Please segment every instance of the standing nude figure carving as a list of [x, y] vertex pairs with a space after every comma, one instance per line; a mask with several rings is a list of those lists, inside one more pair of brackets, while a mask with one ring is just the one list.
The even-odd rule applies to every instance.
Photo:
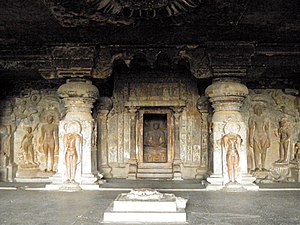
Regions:
[[82, 139], [80, 135], [76, 133], [70, 133], [64, 135], [65, 153], [65, 157], [66, 173], [67, 179], [66, 183], [75, 183], [75, 178], [78, 161], [78, 159], [80, 156], [79, 151], [80, 153], [80, 149], [79, 149], [82, 143]]
[[291, 136], [288, 125], [288, 119], [285, 117], [284, 117], [280, 120], [279, 124], [279, 128], [277, 134], [276, 132], [276, 136], [279, 136], [280, 139], [279, 144], [279, 155], [280, 157], [278, 161], [275, 162], [280, 163], [288, 163], [289, 159], [288, 152], [289, 154], [290, 138]]
[[22, 148], [24, 152], [24, 156], [25, 164], [28, 164], [39, 165], [35, 162], [34, 157], [34, 151], [33, 147], [34, 147], [32, 142], [34, 137], [32, 133], [33, 132], [32, 127], [27, 127], [26, 129], [27, 133], [24, 136], [21, 142], [21, 150]]
[[41, 135], [40, 140], [39, 140], [42, 146], [43, 151], [45, 155], [45, 159], [46, 167], [45, 171], [53, 171], [54, 159], [54, 154], [58, 148], [58, 126], [52, 122], [54, 122], [54, 117], [50, 114], [47, 118], [47, 124], [43, 125], [41, 129]]
[[239, 159], [240, 161], [239, 152], [240, 146], [242, 142], [241, 136], [237, 134], [230, 133], [228, 134], [227, 134], [222, 137], [221, 144], [222, 148], [226, 151], [226, 161], [228, 170], [229, 182], [228, 184], [237, 184], [237, 180], [236, 180], [239, 170]]
[[[266, 171], [265, 165], [267, 150], [270, 146], [270, 133], [269, 122], [267, 118], [262, 115], [263, 113], [263, 106], [259, 104], [254, 105], [254, 111], [255, 115], [249, 118], [249, 144], [251, 148], [253, 148], [255, 167], [255, 171]], [[260, 163], [261, 160], [261, 165]]]

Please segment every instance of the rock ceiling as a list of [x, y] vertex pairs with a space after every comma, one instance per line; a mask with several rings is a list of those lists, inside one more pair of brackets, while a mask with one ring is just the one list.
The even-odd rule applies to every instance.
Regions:
[[83, 0], [79, 1], [61, 0], [60, 1], [54, 0], [44, 0], [47, 7], [49, 7], [52, 13], [62, 26], [68, 27], [83, 26], [94, 24], [105, 24], [126, 25], [135, 24], [141, 20], [153, 20], [171, 17], [174, 24], [178, 24], [180, 21], [173, 18], [176, 17], [188, 14], [199, 7], [201, 1], [195, 0], [158, 0], [154, 1], [142, 0], [122, 0], [124, 1], [116, 0]]
[[[108, 70], [103, 72], [105, 77], [112, 71], [110, 66], [116, 57], [120, 57], [125, 63], [133, 60], [139, 52], [147, 55], [145, 61], [149, 61], [151, 68], [158, 63], [174, 66], [178, 56], [188, 58], [192, 73], [196, 69], [201, 74], [209, 74], [209, 67], [211, 63], [208, 51], [211, 45], [223, 43], [240, 42], [249, 44], [253, 50], [249, 72], [251, 79], [248, 80], [249, 85], [267, 87], [286, 83], [280, 78], [289, 77], [287, 85], [295, 87], [299, 84], [300, 62], [300, 2], [291, 0], [155, 0], [20, 0], [1, 0], [0, 5], [0, 73], [1, 78], [12, 75], [19, 77], [23, 75], [31, 77], [43, 69], [47, 72], [58, 73], [56, 69], [57, 65], [63, 62], [69, 66], [87, 64], [85, 73], [92, 73], [97, 66]], [[269, 85], [275, 76], [278, 81], [276, 85]], [[167, 55], [165, 62], [155, 56]], [[83, 56], [84, 49], [88, 49], [88, 54]], [[66, 49], [76, 49], [67, 53]], [[58, 55], [56, 49], [61, 49]]]
[[72, 42], [80, 43], [115, 44], [171, 44], [202, 43], [206, 41], [230, 41], [234, 40], [251, 41], [256, 41], [268, 43], [279, 42], [298, 42], [300, 34], [300, 10], [299, 1], [289, 0], [226, 0], [159, 0], [155, 1], [137, 0], [129, 0], [123, 1], [115, 0], [3, 0], [0, 3], [0, 39], [2, 44], [24, 44], [67, 43]]

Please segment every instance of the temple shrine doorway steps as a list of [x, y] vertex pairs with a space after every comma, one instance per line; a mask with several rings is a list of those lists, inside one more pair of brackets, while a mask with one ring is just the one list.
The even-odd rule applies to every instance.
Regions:
[[140, 163], [138, 164], [137, 179], [172, 179], [173, 177], [173, 172], [172, 165], [167, 163]]

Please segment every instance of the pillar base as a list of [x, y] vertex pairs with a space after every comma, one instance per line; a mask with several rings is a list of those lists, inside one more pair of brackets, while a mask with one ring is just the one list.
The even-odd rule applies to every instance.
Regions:
[[8, 165], [6, 169], [7, 173], [7, 179], [9, 182], [13, 182], [15, 180], [18, 166], [17, 165], [16, 163], [12, 163]]
[[64, 184], [65, 183], [57, 184], [53, 184], [55, 183], [46, 185], [46, 190], [50, 190], [65, 191], [72, 191], [89, 190], [100, 190], [100, 188], [98, 184], [88, 184], [90, 185], [84, 184], [74, 184], [73, 186]]
[[73, 184], [67, 183], [65, 183], [64, 176], [60, 173], [58, 173], [48, 179], [53, 183], [46, 185], [46, 189], [49, 190], [59, 190], [68, 191], [68, 189], [70, 189], [69, 191], [77, 191], [80, 189], [74, 186], [78, 186], [83, 190], [97, 190], [99, 189], [99, 185], [97, 182], [97, 178], [95, 175], [91, 174], [84, 174], [80, 177], [80, 181]]
[[102, 166], [101, 168], [103, 175], [104, 178], [112, 178], [113, 176], [112, 172], [111, 174], [112, 168], [110, 166], [106, 165]]
[[206, 167], [200, 167], [196, 169], [196, 172], [195, 179], [201, 180], [205, 179], [206, 174], [207, 176], [207, 172], [208, 172]]
[[133, 161], [129, 162], [129, 170], [128, 174], [127, 179], [132, 180], [136, 180], [137, 178], [137, 162], [135, 160], [131, 160]]
[[[225, 184], [224, 180], [225, 180], [221, 174], [212, 174], [211, 176], [207, 178], [208, 183], [209, 182], [206, 186], [206, 190], [215, 190], [213, 191], [221, 190], [225, 187], [227, 191], [230, 187]], [[245, 173], [246, 174], [241, 174], [241, 179], [238, 185], [239, 185], [239, 188], [238, 188], [233, 187], [232, 191], [235, 188], [236, 190], [234, 191], [238, 191], [238, 189], [241, 191], [244, 189], [248, 191], [257, 191], [259, 190], [259, 186], [256, 185], [252, 182], [254, 182], [256, 178], [249, 174]]]
[[179, 159], [175, 160], [174, 159], [173, 168], [173, 180], [184, 180], [182, 179], [181, 166], [181, 160], [177, 160]]
[[294, 160], [296, 161], [292, 161], [290, 165], [291, 169], [291, 175], [293, 179], [295, 179], [296, 182], [300, 183], [300, 161], [298, 160]]

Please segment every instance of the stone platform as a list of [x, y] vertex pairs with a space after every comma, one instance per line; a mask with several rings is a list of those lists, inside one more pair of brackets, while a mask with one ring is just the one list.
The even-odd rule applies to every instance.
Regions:
[[119, 194], [113, 202], [108, 208], [104, 214], [103, 222], [126, 223], [134, 222], [157, 223], [187, 223], [187, 216], [185, 210], [187, 200], [182, 198], [177, 197], [173, 194], [163, 194], [151, 189], [137, 189], [132, 191], [129, 193], [125, 193]]

